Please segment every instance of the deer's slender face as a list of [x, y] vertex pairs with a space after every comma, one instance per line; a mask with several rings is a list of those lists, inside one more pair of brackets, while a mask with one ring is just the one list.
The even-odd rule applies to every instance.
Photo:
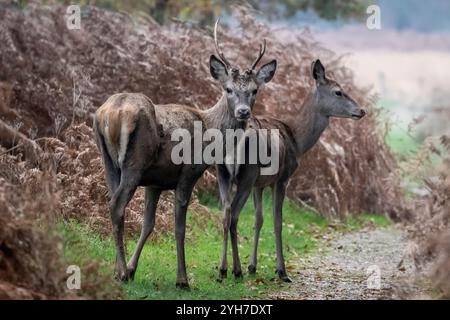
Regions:
[[276, 59], [264, 65], [256, 72], [250, 69], [245, 71], [241, 74], [239, 70], [235, 68], [229, 68], [221, 61], [213, 55], [210, 57], [210, 70], [212, 77], [220, 82], [226, 96], [229, 110], [232, 115], [239, 121], [245, 121], [250, 117], [256, 98], [258, 90], [262, 85], [268, 82], [273, 78], [276, 68]]
[[325, 74], [325, 70], [320, 60], [315, 60], [312, 65], [312, 75], [316, 82], [317, 87], [316, 90], [316, 99], [318, 99], [319, 112], [323, 115], [329, 117], [337, 117], [344, 118], [361, 119], [366, 113], [353, 99], [344, 92], [337, 82], [326, 78]]
[[241, 73], [239, 69], [232, 66], [221, 51], [217, 39], [217, 29], [219, 21], [217, 19], [214, 29], [214, 38], [216, 50], [219, 58], [214, 55], [210, 56], [210, 72], [213, 78], [219, 81], [223, 89], [226, 96], [228, 108], [231, 115], [238, 121], [245, 121], [250, 118], [258, 90], [262, 85], [269, 82], [274, 76], [277, 64], [276, 59], [264, 65], [256, 72], [255, 68], [265, 53], [266, 45], [266, 40], [260, 47], [259, 55], [249, 69]]

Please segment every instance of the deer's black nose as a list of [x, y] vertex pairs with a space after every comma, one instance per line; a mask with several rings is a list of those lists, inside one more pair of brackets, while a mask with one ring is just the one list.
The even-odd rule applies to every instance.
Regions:
[[250, 110], [247, 108], [242, 108], [238, 110], [238, 114], [241, 119], [245, 119], [249, 118], [250, 114]]

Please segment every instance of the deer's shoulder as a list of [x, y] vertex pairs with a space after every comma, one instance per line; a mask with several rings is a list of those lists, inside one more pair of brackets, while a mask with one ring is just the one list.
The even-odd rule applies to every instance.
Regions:
[[185, 105], [177, 104], [163, 104], [155, 106], [155, 110], [158, 121], [165, 128], [189, 128], [193, 126], [194, 122], [199, 121], [204, 123], [204, 120], [200, 111], [199, 110]]

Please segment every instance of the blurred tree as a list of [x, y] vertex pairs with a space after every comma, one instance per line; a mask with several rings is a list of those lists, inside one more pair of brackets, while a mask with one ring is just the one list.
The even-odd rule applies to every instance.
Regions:
[[217, 0], [167, 0], [168, 4], [168, 12], [170, 16], [178, 18], [182, 20], [195, 20], [201, 28], [207, 25], [211, 25], [214, 21], [215, 17], [220, 14], [221, 7], [225, 1]]
[[163, 24], [165, 20], [165, 17], [167, 9], [168, 3], [170, 1], [166, 0], [156, 0], [154, 6], [150, 9], [151, 14], [159, 24]]
[[[242, 1], [212, 0], [106, 0], [79, 0], [78, 3], [85, 5], [89, 4], [103, 7], [114, 10], [121, 10], [129, 12], [142, 11], [153, 16], [158, 23], [164, 24], [169, 17], [174, 17], [184, 20], [195, 20], [200, 26], [211, 25], [214, 21], [215, 17], [220, 14], [221, 9], [226, 8], [232, 3], [244, 2]], [[328, 20], [358, 18], [364, 16], [366, 6], [368, 0], [280, 0], [276, 1], [264, 0], [249, 0], [246, 1], [269, 18], [281, 18], [292, 17], [299, 11], [304, 11], [310, 9], [314, 10], [320, 17]], [[67, 4], [73, 4], [74, 0], [55, 0]], [[43, 0], [48, 2], [52, 0]]]

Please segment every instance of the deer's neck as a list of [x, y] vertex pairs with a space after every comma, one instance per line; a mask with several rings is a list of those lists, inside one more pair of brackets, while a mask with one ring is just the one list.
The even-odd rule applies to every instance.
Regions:
[[329, 118], [321, 114], [319, 111], [318, 98], [315, 90], [305, 101], [299, 113], [289, 124], [294, 135], [298, 157], [302, 155], [314, 146], [329, 123]]
[[221, 130], [224, 134], [226, 129], [245, 129], [246, 125], [246, 122], [238, 121], [236, 119], [228, 106], [227, 100], [225, 93], [214, 106], [204, 111], [203, 111], [205, 122], [207, 128], [213, 128]]

